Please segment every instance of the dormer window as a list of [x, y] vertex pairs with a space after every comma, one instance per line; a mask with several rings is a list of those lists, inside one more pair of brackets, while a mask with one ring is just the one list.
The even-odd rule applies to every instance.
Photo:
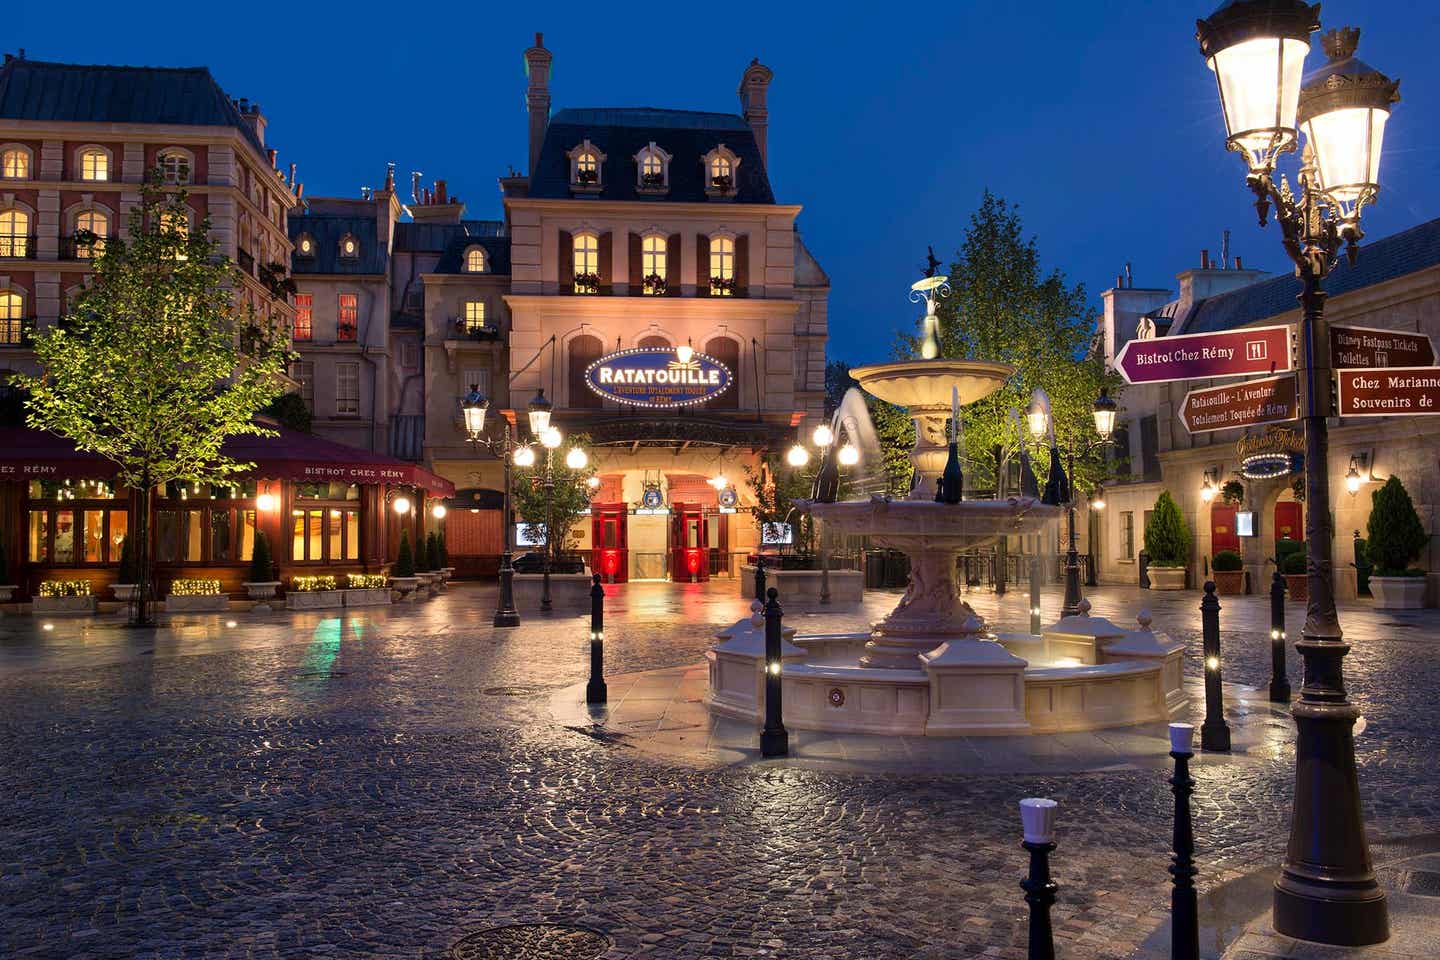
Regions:
[[603, 182], [603, 166], [607, 158], [602, 152], [587, 139], [567, 153], [571, 164], [571, 188], [573, 193], [597, 193], [601, 190]]
[[339, 243], [339, 254], [341, 258], [353, 260], [359, 257], [359, 247], [357, 239], [351, 234], [346, 234], [341, 239]]
[[642, 193], [665, 193], [669, 186], [669, 164], [672, 156], [652, 142], [638, 152], [635, 157], [637, 168], [637, 190]]
[[464, 273], [484, 273], [486, 268], [485, 248], [478, 246], [472, 246], [465, 251], [464, 260]]
[[732, 199], [735, 194], [736, 175], [740, 161], [738, 157], [722, 143], [703, 157], [702, 162], [704, 170], [706, 196], [712, 199]]
[[297, 238], [296, 249], [296, 254], [302, 257], [310, 258], [315, 256], [315, 242], [312, 236], [307, 233], [303, 233]]

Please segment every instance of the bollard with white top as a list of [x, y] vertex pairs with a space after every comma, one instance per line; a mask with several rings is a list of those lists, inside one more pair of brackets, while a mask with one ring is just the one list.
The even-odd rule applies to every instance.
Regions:
[[1054, 831], [1058, 805], [1054, 800], [1043, 798], [1027, 798], [1020, 801], [1023, 837], [1022, 847], [1030, 853], [1029, 875], [1020, 884], [1030, 908], [1028, 948], [1028, 960], [1055, 960], [1055, 954], [1050, 911], [1056, 900], [1057, 884], [1050, 878], [1048, 854], [1055, 849]]

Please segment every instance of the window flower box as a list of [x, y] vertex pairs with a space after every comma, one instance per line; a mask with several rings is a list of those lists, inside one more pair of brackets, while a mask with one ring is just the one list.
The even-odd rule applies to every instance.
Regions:
[[733, 296], [737, 290], [735, 278], [731, 277], [710, 277], [710, 286], [712, 295], [717, 295], [721, 296], [728, 295]]
[[717, 175], [710, 178], [710, 186], [714, 191], [722, 193], [730, 193], [733, 189], [733, 177], [729, 175]]
[[575, 274], [573, 279], [574, 289], [577, 294], [597, 294], [600, 289], [601, 277], [596, 273], [581, 272]]
[[597, 184], [599, 179], [598, 170], [594, 169], [577, 169], [576, 174], [575, 181], [577, 185], [584, 186], [593, 186]]
[[228, 609], [228, 597], [222, 590], [221, 580], [216, 579], [178, 579], [173, 581], [166, 599], [166, 612], [223, 612]]
[[646, 295], [653, 295], [662, 296], [666, 294], [668, 290], [668, 282], [666, 278], [656, 274], [651, 274], [643, 277], [643, 290]]
[[337, 608], [343, 606], [343, 591], [338, 589], [336, 579], [333, 575], [318, 575], [292, 577], [291, 587], [285, 595], [286, 609], [295, 610], [307, 610]]
[[642, 173], [640, 179], [640, 186], [643, 188], [665, 188], [665, 179], [663, 173]]
[[86, 580], [65, 580], [61, 581], [45, 581], [40, 584], [39, 593], [32, 599], [32, 613], [56, 615], [77, 614], [94, 614], [97, 610], [99, 599], [92, 595], [90, 582]]
[[392, 601], [391, 592], [387, 579], [383, 574], [347, 574], [346, 587], [343, 591], [343, 602], [346, 607], [353, 607], [387, 605]]

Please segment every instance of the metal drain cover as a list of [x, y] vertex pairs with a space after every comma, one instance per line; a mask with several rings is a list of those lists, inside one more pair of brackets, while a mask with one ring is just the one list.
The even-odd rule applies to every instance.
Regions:
[[1406, 893], [1418, 896], [1440, 898], [1440, 872], [1425, 870], [1408, 871], [1403, 888]]
[[516, 685], [499, 686], [484, 688], [481, 692], [487, 696], [502, 696], [517, 697], [534, 695], [540, 692], [540, 688]]
[[503, 926], [465, 936], [450, 948], [449, 960], [597, 960], [611, 948], [612, 942], [608, 936], [584, 927], [550, 924]]

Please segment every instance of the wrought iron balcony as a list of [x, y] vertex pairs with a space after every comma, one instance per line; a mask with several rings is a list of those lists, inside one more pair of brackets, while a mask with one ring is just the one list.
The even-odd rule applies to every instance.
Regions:
[[33, 316], [24, 318], [0, 318], [0, 349], [28, 349], [33, 344], [33, 335], [36, 328], [36, 320]]
[[0, 234], [0, 259], [36, 259], [37, 239], [36, 235]]
[[499, 341], [501, 334], [499, 328], [495, 325], [473, 322], [461, 317], [452, 317], [446, 338], [452, 340], [479, 341]]

